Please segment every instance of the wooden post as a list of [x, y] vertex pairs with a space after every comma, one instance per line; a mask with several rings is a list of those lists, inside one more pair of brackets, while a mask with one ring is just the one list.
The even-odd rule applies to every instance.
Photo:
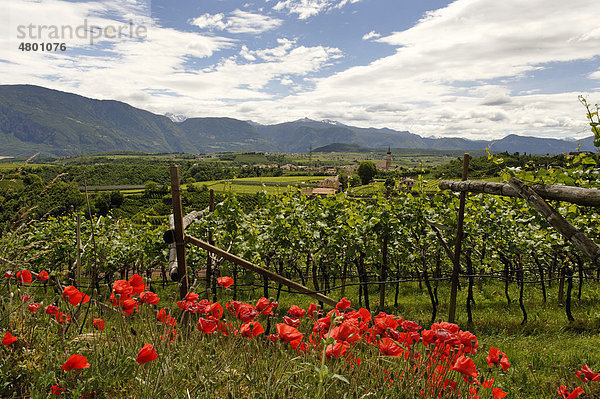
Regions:
[[382, 256], [381, 273], [380, 296], [380, 303], [379, 305], [381, 310], [383, 310], [385, 303], [385, 283], [387, 279], [388, 257], [388, 237], [387, 232], [384, 233], [383, 242]]
[[[212, 255], [210, 252], [207, 252], [206, 280], [206, 285], [207, 299], [212, 299], [213, 303], [217, 301], [216, 287], [216, 283], [213, 283], [213, 280], [216, 281], [215, 276], [213, 276], [213, 272]], [[214, 190], [210, 188], [209, 195], [209, 205], [208, 209], [211, 214], [215, 208], [214, 199]], [[207, 231], [208, 241], [210, 245], [214, 245], [214, 243], [212, 231]], [[211, 293], [212, 291], [212, 298], [209, 298]]]
[[[455, 321], [456, 303], [460, 265], [460, 257], [463, 234], [464, 211], [466, 198], [466, 191], [461, 191], [460, 196], [459, 209], [457, 225], [457, 232], [454, 255], [450, 300], [448, 321], [452, 323]], [[468, 177], [468, 168], [470, 155], [465, 152], [463, 160], [462, 181], [466, 181]]]
[[[563, 201], [585, 206], [600, 206], [600, 190], [596, 189], [556, 185], [533, 185], [529, 187], [541, 197], [547, 200]], [[438, 183], [438, 187], [443, 190], [449, 189], [453, 191], [476, 193], [485, 193], [495, 195], [515, 197], [520, 197], [519, 191], [510, 184], [480, 181], [459, 181], [443, 180]]]
[[81, 216], [79, 212], [77, 212], [76, 242], [77, 250], [76, 259], [77, 265], [75, 273], [75, 282], [76, 287], [81, 288], [81, 254], [83, 250], [81, 239], [81, 227], [80, 229], [81, 221]]
[[574, 227], [555, 210], [550, 206], [530, 187], [526, 185], [518, 178], [512, 177], [509, 181], [509, 185], [537, 211], [566, 239], [572, 243], [595, 263], [596, 265], [600, 265], [600, 248], [583, 233]]
[[185, 242], [182, 205], [181, 200], [181, 192], [178, 166], [175, 165], [170, 167], [172, 199], [174, 226], [174, 238], [175, 242], [178, 271], [180, 294], [180, 299], [182, 299], [186, 296], [188, 288], [188, 283], [186, 265]]
[[269, 279], [287, 286], [298, 291], [299, 292], [304, 293], [320, 301], [335, 307], [338, 301], [324, 295], [316, 292], [307, 287], [286, 278], [261, 267], [219, 248], [191, 236], [186, 236], [185, 241], [191, 244], [199, 247], [216, 254], [231, 262], [241, 266], [249, 270], [257, 273]]

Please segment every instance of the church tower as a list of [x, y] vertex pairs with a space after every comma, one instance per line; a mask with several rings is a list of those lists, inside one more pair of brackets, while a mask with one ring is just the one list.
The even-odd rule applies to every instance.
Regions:
[[391, 154], [391, 150], [389, 146], [388, 145], [388, 150], [386, 159], [385, 170], [388, 172], [391, 167], [392, 159]]

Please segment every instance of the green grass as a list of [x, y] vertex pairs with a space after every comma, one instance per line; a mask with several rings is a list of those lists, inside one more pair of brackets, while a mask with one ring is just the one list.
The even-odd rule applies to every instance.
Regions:
[[[297, 186], [301, 187], [305, 185], [315, 184], [324, 179], [324, 177], [304, 176], [279, 176], [277, 177], [255, 177], [210, 181], [200, 182], [193, 184], [198, 188], [205, 185], [208, 189], [212, 189], [216, 192], [231, 192], [247, 194], [253, 194], [264, 191], [270, 194], [278, 194], [288, 191], [288, 186]], [[187, 185], [181, 186], [185, 189]]]

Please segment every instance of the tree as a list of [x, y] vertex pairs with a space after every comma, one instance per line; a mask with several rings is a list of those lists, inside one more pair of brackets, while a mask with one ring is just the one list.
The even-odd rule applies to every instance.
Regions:
[[393, 177], [388, 177], [383, 185], [387, 188], [393, 189], [395, 185], [395, 181]]
[[350, 187], [355, 187], [359, 185], [360, 185], [361, 181], [359, 176], [357, 175], [352, 175], [349, 179], [349, 181], [348, 182]]
[[340, 173], [338, 178], [340, 185], [341, 192], [342, 191], [346, 191], [348, 187], [348, 182], [349, 180], [347, 175], [343, 173]]
[[357, 172], [361, 180], [361, 183], [364, 185], [368, 184], [376, 175], [377, 171], [376, 167], [374, 163], [370, 161], [362, 161], [358, 168]]

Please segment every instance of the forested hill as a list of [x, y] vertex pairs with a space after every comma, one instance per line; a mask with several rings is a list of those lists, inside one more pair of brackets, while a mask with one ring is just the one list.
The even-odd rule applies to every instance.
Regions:
[[315, 121], [307, 119], [273, 125], [264, 125], [228, 118], [189, 118], [182, 122], [175, 122], [165, 116], [159, 115], [114, 100], [96, 100], [77, 95], [30, 85], [0, 85], [0, 156], [29, 156], [40, 151], [44, 155], [76, 155], [94, 152], [125, 151], [164, 152], [185, 152], [190, 153], [232, 151], [306, 152], [310, 149], [335, 143], [354, 144], [364, 147], [375, 148], [391, 147], [399, 148], [459, 150], [482, 150], [488, 147], [495, 151], [523, 152], [540, 154], [569, 152], [575, 150], [580, 143], [582, 150], [594, 150], [592, 137], [579, 142], [510, 135], [500, 140], [488, 141], [476, 141], [457, 138], [425, 138], [409, 132], [388, 129], [358, 128], [331, 121]]

